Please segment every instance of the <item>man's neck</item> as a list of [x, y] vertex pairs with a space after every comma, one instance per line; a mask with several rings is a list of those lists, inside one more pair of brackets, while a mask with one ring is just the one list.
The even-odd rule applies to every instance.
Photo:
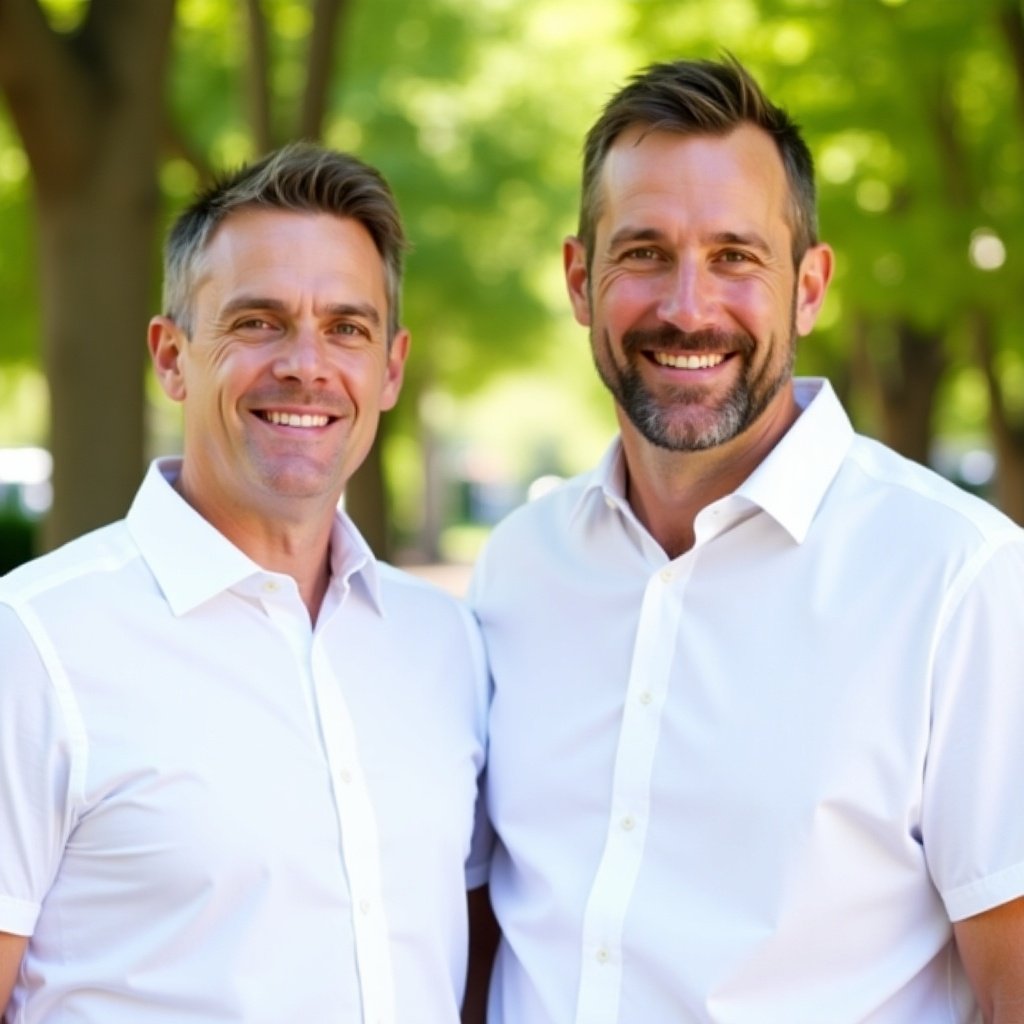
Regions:
[[634, 513], [671, 559], [691, 549], [695, 542], [694, 520], [702, 509], [736, 490], [755, 470], [798, 418], [801, 409], [791, 398], [768, 419], [761, 418], [740, 435], [725, 444], [699, 451], [672, 451], [652, 445], [627, 423], [622, 423], [622, 440], [626, 471], [626, 495]]
[[173, 486], [190, 505], [233, 544], [265, 570], [291, 576], [296, 582], [301, 597], [308, 610], [311, 622], [315, 623], [330, 581], [331, 571], [330, 545], [334, 516], [334, 508], [319, 509], [315, 515], [289, 516], [283, 513], [272, 517], [252, 510], [228, 509], [206, 502], [192, 494], [180, 475]]

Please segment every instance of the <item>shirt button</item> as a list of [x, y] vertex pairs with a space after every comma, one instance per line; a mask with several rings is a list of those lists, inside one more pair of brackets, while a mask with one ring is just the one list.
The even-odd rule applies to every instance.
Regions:
[[351, 783], [352, 779], [351, 772], [347, 769], [342, 769], [339, 774], [340, 779], [342, 783], [347, 784]]
[[608, 951], [601, 947], [596, 954], [596, 961], [602, 964], [606, 964], [610, 959]]
[[274, 580], [268, 580], [263, 585], [263, 590], [268, 593], [276, 593], [279, 589], [279, 584]]
[[627, 815], [622, 818], [620, 822], [621, 828], [625, 831], [631, 831], [635, 825], [635, 819], [631, 816]]
[[370, 910], [370, 901], [366, 899], [359, 900], [359, 907], [360, 911], [364, 914], [368, 914]]
[[616, 503], [614, 499], [609, 495], [605, 495], [604, 500], [607, 507], [614, 510], [616, 507]]
[[651, 704], [653, 699], [653, 695], [649, 690], [645, 690], [639, 695], [639, 699], [640, 703], [646, 706]]
[[663, 582], [667, 583], [671, 581], [673, 577], [673, 569], [666, 567], [660, 571], [660, 577]]

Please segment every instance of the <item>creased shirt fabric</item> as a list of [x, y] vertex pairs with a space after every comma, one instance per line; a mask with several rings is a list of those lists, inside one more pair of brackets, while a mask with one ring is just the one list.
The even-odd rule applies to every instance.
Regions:
[[694, 548], [671, 561], [634, 516], [625, 498], [623, 456], [616, 442], [599, 468], [515, 512], [494, 530], [470, 587], [494, 674], [487, 800], [499, 839], [491, 874], [491, 895], [504, 932], [491, 998], [491, 1024], [775, 1024], [958, 1024], [980, 1018], [953, 944], [951, 923], [1024, 894], [1024, 533], [995, 509], [854, 431], [826, 382], [800, 380], [798, 421], [742, 487], [699, 512]]
[[487, 679], [478, 632], [468, 612], [441, 591], [375, 561], [353, 524], [340, 512], [333, 527], [331, 584], [314, 627], [292, 577], [262, 570], [193, 510], [171, 487], [177, 460], [162, 460], [151, 468], [125, 520], [79, 539], [0, 579], [0, 930], [32, 936], [6, 1018], [13, 1024], [222, 1024], [457, 1022], [466, 962], [465, 890], [486, 880], [487, 834], [476, 802], [484, 760]]

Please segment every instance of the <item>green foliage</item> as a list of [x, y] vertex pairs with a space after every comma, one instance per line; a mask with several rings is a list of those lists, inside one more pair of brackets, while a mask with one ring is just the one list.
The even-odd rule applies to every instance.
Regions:
[[0, 500], [0, 576], [34, 557], [38, 552], [38, 522], [22, 513], [13, 503]]
[[27, 161], [8, 124], [0, 116], [0, 238], [4, 239], [0, 251], [0, 308], [5, 309], [5, 323], [0, 339], [0, 363], [24, 363], [37, 358], [39, 331], [38, 303], [30, 301], [35, 291], [36, 275], [29, 195], [29, 178]]
[[36, 526], [34, 522], [24, 518], [11, 516], [0, 513], [0, 576], [31, 559], [37, 553]]
[[[560, 240], [575, 227], [580, 140], [605, 99], [633, 70], [653, 60], [734, 52], [803, 123], [818, 162], [822, 233], [837, 249], [837, 279], [818, 332], [802, 349], [802, 369], [844, 376], [849, 362], [851, 326], [861, 317], [879, 325], [903, 319], [941, 334], [956, 368], [970, 365], [961, 325], [967, 310], [977, 306], [996, 314], [1009, 402], [1024, 405], [1024, 389], [1016, 384], [1024, 346], [1024, 297], [1018, 283], [1024, 231], [1021, 97], [999, 16], [1008, 0], [657, 0], [389, 0], [353, 0], [342, 24], [325, 137], [381, 166], [396, 190], [411, 238], [404, 316], [415, 336], [409, 387], [413, 394], [437, 388], [468, 394], [499, 373], [533, 364], [564, 373], [564, 364], [544, 360], [569, 332], [560, 282]], [[235, 164], [255, 153], [246, 88], [248, 49], [243, 5], [233, 0], [179, 0], [167, 98], [179, 133], [160, 175], [168, 217], [194, 189], [203, 166]], [[30, 191], [23, 158], [8, 126], [0, 119], [0, 291], [7, 315], [0, 360], [22, 361], [37, 351], [39, 331], [30, 228]], [[291, 137], [306, 71], [312, 0], [264, 0], [270, 50], [272, 118], [277, 138]], [[960, 399], [978, 389], [949, 385], [947, 418], [959, 427], [984, 414], [984, 405]], [[72, 30], [88, 8], [86, 0], [45, 0], [47, 13], [62, 30]], [[1005, 261], [985, 269], [969, 257], [979, 243], [1003, 246]], [[400, 406], [399, 417], [416, 411], [413, 402]]]

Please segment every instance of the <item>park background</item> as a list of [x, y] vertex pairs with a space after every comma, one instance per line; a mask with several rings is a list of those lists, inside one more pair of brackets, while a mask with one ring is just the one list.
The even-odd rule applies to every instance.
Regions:
[[385, 416], [378, 446], [349, 488], [346, 504], [380, 556], [405, 564], [470, 563], [490, 525], [532, 492], [593, 463], [614, 433], [611, 405], [591, 366], [587, 336], [571, 319], [561, 277], [561, 240], [575, 228], [581, 139], [606, 99], [634, 71], [652, 61], [733, 53], [801, 123], [818, 164], [821, 234], [837, 251], [837, 277], [817, 329], [799, 348], [798, 372], [830, 377], [859, 428], [987, 497], [1024, 523], [1024, 12], [1021, 0], [71, 0], [0, 0], [0, 569], [123, 514], [151, 456], [179, 450], [179, 411], [161, 398], [147, 369], [146, 322], [159, 308], [159, 246], [168, 222], [209, 177], [293, 138], [313, 138], [354, 152], [381, 168], [396, 192], [411, 240], [402, 312], [414, 345], [400, 407]]

